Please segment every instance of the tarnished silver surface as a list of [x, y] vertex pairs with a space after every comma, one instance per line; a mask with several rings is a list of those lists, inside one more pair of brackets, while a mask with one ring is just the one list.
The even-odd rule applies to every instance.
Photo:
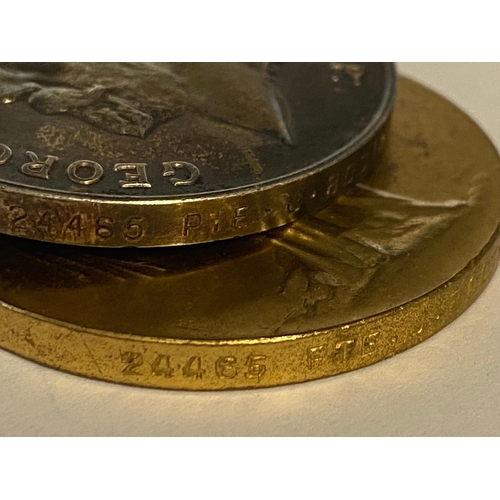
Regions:
[[281, 226], [304, 214], [316, 212], [354, 183], [366, 179], [384, 149], [384, 128], [392, 108], [395, 86], [394, 69], [386, 63], [6, 63], [0, 65], [0, 167], [0, 232], [53, 242], [101, 246], [168, 246], [226, 239]]

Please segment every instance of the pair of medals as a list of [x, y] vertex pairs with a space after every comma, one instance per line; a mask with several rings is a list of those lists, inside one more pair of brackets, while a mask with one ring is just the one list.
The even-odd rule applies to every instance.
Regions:
[[45, 365], [93, 378], [141, 386], [198, 390], [265, 387], [316, 379], [363, 367], [394, 355], [430, 337], [463, 312], [483, 291], [498, 263], [498, 227], [500, 219], [500, 160], [493, 146], [478, 126], [449, 102], [419, 84], [397, 76], [391, 63], [64, 63], [28, 64], [4, 63], [0, 67], [0, 347]]

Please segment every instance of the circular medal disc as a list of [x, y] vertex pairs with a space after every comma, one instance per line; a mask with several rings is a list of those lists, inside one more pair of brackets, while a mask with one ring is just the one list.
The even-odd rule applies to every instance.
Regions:
[[462, 313], [483, 290], [497, 266], [500, 211], [500, 162], [497, 152], [478, 126], [446, 100], [414, 82], [401, 80], [385, 158], [368, 184], [360, 185], [318, 214], [264, 234], [224, 242], [169, 249], [78, 249], [2, 236], [0, 248], [0, 346], [25, 357], [62, 370], [119, 383], [175, 389], [221, 389], [271, 386], [315, 379], [363, 367], [400, 352], [428, 338]]
[[46, 241], [91, 246], [171, 246], [227, 239], [264, 231], [290, 222], [304, 214], [316, 212], [352, 184], [367, 178], [383, 150], [384, 129], [392, 108], [396, 76], [390, 63], [49, 63], [30, 64], [4, 63], [0, 70], [0, 232]]

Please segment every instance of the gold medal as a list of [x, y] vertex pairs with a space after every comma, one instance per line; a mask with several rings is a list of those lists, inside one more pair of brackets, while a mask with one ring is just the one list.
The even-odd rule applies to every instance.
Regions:
[[385, 158], [373, 177], [313, 216], [305, 217], [284, 228], [232, 241], [167, 249], [80, 249], [2, 236], [0, 250], [0, 346], [22, 356], [65, 371], [109, 381], [153, 387], [197, 390], [265, 387], [316, 379], [366, 366], [400, 352], [428, 338], [462, 313], [485, 288], [498, 263], [498, 226], [500, 218], [500, 162], [497, 152], [479, 127], [448, 101], [422, 86], [401, 78]]

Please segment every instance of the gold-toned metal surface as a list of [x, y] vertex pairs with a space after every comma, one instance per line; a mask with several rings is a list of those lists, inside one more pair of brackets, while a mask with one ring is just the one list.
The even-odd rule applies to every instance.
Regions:
[[51, 242], [103, 247], [174, 246], [228, 239], [276, 228], [322, 208], [353, 184], [366, 178], [379, 160], [384, 147], [384, 131], [392, 109], [395, 87], [394, 67], [388, 63], [2, 63], [0, 67], [0, 231], [4, 233]]
[[416, 83], [401, 78], [385, 159], [368, 184], [360, 185], [321, 212], [274, 231], [233, 241], [168, 249], [79, 249], [3, 236], [0, 241], [0, 346], [51, 367], [105, 380], [152, 387], [199, 390], [262, 387], [316, 379], [366, 366], [398, 353], [430, 337], [463, 312], [483, 290], [497, 266], [499, 252], [498, 227], [500, 216], [500, 160], [497, 152], [479, 127], [448, 101]]

